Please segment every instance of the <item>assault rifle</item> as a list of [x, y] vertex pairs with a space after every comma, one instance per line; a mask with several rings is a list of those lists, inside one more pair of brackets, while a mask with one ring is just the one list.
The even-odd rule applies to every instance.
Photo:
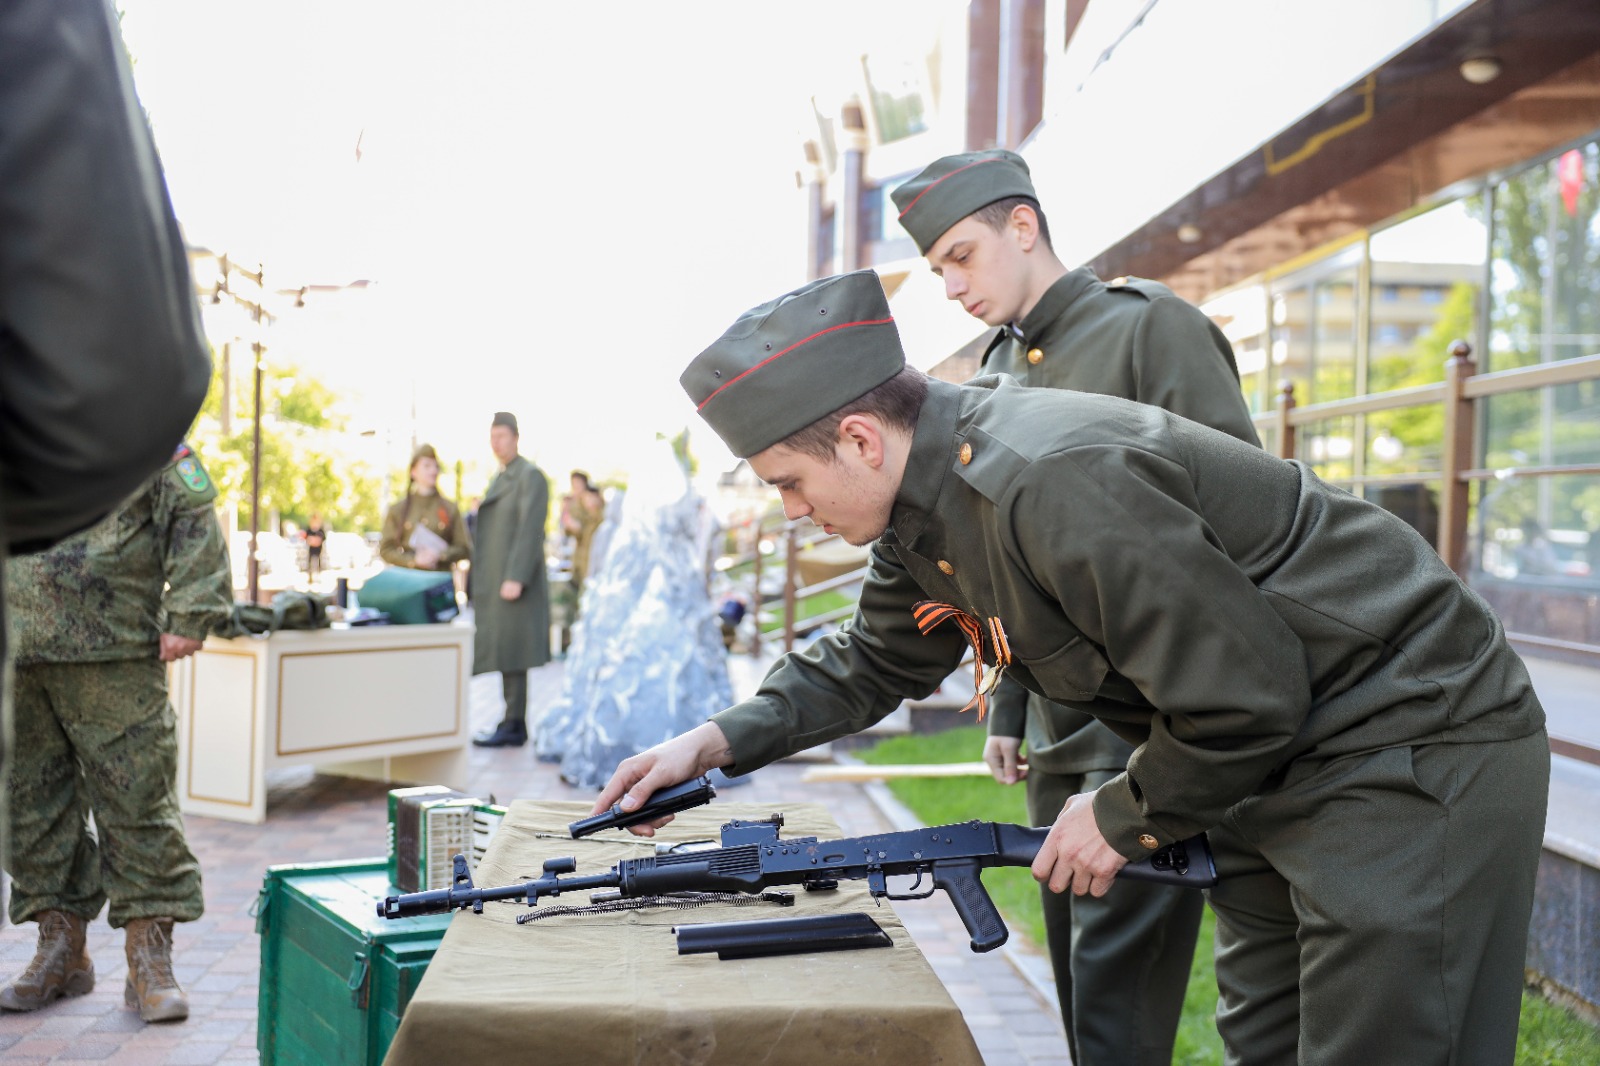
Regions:
[[[726, 822], [721, 829], [721, 847], [685, 845], [651, 856], [622, 860], [605, 873], [575, 875], [575, 857], [547, 859], [542, 877], [506, 887], [475, 888], [464, 857], [456, 855], [453, 882], [450, 887], [385, 898], [376, 908], [380, 917], [398, 918], [470, 908], [481, 914], [484, 902], [516, 900], [535, 907], [541, 897], [588, 889], [611, 889], [624, 898], [684, 892], [758, 892], [773, 886], [799, 884], [808, 890], [833, 889], [841, 879], [865, 880], [874, 899], [924, 899], [943, 888], [966, 926], [974, 953], [992, 950], [1006, 942], [1009, 933], [979, 878], [983, 869], [1001, 866], [1030, 867], [1050, 830], [1003, 823], [980, 821], [827, 841], [812, 837], [780, 839], [781, 814], [763, 820]], [[1217, 882], [1211, 852], [1203, 834], [1162, 848], [1122, 868], [1119, 877], [1199, 888], [1209, 887]], [[915, 875], [916, 881], [903, 893], [890, 892], [888, 877]]]

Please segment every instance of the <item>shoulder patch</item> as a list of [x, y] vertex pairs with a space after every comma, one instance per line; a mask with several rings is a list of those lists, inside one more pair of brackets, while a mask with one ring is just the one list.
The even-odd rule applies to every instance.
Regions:
[[215, 483], [209, 476], [192, 450], [186, 444], [181, 446], [180, 453], [168, 468], [169, 475], [183, 491], [184, 495], [194, 504], [208, 502], [216, 497], [217, 491]]
[[180, 442], [177, 447], [171, 461], [176, 462], [194, 454], [186, 442]]

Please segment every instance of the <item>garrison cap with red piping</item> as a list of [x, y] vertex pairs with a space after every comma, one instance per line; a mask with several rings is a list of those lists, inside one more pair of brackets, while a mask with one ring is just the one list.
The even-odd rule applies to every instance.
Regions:
[[817, 280], [744, 313], [719, 339], [695, 358], [681, 375], [680, 383], [705, 421], [739, 458], [748, 458], [780, 442], [893, 378], [905, 365], [903, 351], [879, 276], [869, 269]]
[[943, 157], [930, 164], [920, 173], [892, 191], [891, 197], [900, 211], [899, 220], [923, 254], [950, 228], [971, 214], [996, 201], [1019, 196], [1037, 199], [1026, 162], [1016, 153], [1001, 148]]

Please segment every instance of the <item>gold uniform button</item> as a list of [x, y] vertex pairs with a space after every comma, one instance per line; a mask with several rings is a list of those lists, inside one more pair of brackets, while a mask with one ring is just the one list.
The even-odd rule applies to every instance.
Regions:
[[970, 443], [963, 443], [959, 450], [959, 460], [964, 465], [969, 464], [972, 458], [973, 451]]
[[1028, 351], [1027, 355], [1027, 359], [1030, 364], [1035, 365], [1039, 364], [1044, 359], [1044, 354], [1040, 348], [1033, 348]]
[[1119, 276], [1106, 283], [1109, 288], [1118, 288], [1125, 287], [1128, 283], [1130, 279], [1126, 276]]
[[954, 566], [945, 560], [939, 560], [937, 566], [945, 575], [949, 576], [954, 574]]
[[1139, 843], [1148, 850], [1155, 850], [1159, 845], [1159, 841], [1152, 835], [1148, 834], [1144, 834], [1139, 837]]

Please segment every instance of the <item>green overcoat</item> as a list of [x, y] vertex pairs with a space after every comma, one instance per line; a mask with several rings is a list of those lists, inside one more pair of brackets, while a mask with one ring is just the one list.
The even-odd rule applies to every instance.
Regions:
[[[545, 536], [550, 497], [548, 480], [542, 470], [519, 454], [491, 482], [478, 508], [470, 580], [476, 630], [473, 673], [526, 671], [550, 662], [550, 618], [545, 549]], [[501, 583], [509, 580], [523, 583], [523, 594], [514, 602], [500, 598]]]
[[[1157, 282], [1130, 277], [1104, 282], [1084, 266], [1058, 278], [1017, 326], [1000, 328], [983, 355], [982, 374], [1005, 373], [1025, 385], [1112, 395], [1158, 406], [1251, 443], [1260, 444], [1243, 397], [1232, 347], [1210, 318]], [[1124, 768], [1132, 748], [1082, 711], [1027, 694], [1014, 682], [1003, 683], [990, 703], [989, 730], [995, 736], [1026, 737], [1031, 769], [1065, 775]]]
[[1029, 690], [1092, 714], [1137, 748], [1125, 772], [1097, 791], [1094, 810], [1101, 833], [1126, 858], [1207, 829], [1295, 762], [1433, 742], [1474, 743], [1524, 737], [1543, 729], [1543, 712], [1496, 616], [1408, 525], [1380, 508], [1322, 483], [1308, 468], [1152, 406], [1091, 394], [1021, 387], [998, 376], [963, 387], [931, 381], [887, 530], [877, 542], [857, 613], [846, 627], [779, 661], [753, 697], [713, 717], [731, 742], [734, 775], [867, 726], [908, 698], [924, 698], [949, 674], [968, 645], [952, 622], [921, 635], [911, 613], [918, 600], [942, 601], [980, 619], [1000, 619], [1014, 660], [1008, 673]]

